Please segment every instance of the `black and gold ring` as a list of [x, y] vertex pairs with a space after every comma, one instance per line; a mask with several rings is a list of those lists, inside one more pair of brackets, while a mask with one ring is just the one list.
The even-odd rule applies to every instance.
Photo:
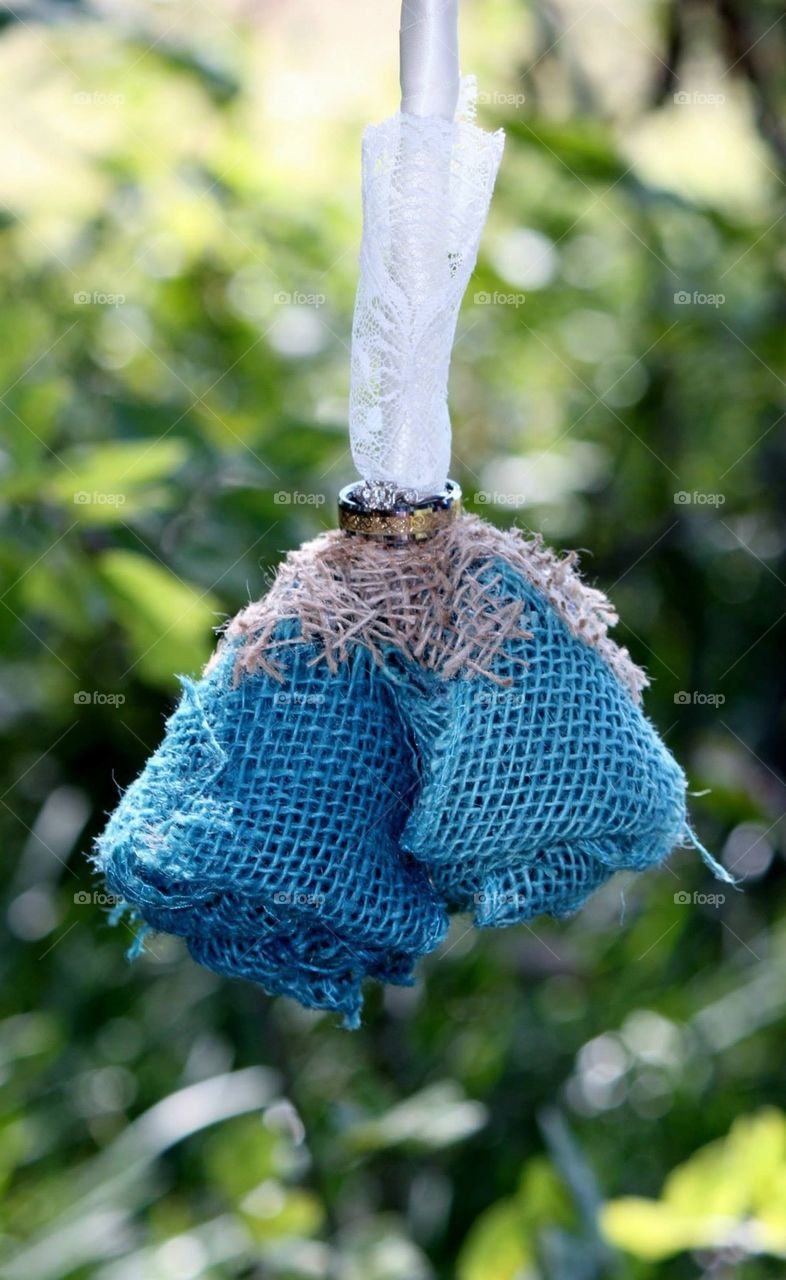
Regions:
[[454, 481], [448, 480], [440, 493], [424, 498], [385, 482], [357, 482], [342, 489], [338, 497], [339, 529], [351, 535], [362, 536], [391, 545], [399, 545], [426, 540], [456, 519], [461, 509], [461, 489]]

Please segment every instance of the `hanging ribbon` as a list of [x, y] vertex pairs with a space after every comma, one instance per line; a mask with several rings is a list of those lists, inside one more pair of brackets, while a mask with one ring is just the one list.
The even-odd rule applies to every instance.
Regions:
[[436, 115], [451, 121], [454, 117], [459, 93], [458, 16], [458, 0], [403, 0], [400, 31], [400, 60], [401, 112], [419, 116]]
[[503, 132], [486, 133], [472, 123], [454, 119], [460, 88], [457, 32], [458, 0], [403, 0], [400, 35], [402, 104], [399, 114], [367, 130], [363, 141], [363, 235], [358, 289], [353, 322], [350, 433], [354, 463], [364, 480], [425, 499], [444, 491], [450, 463], [451, 428], [447, 399], [449, 365], [459, 308], [474, 266], [502, 150]]

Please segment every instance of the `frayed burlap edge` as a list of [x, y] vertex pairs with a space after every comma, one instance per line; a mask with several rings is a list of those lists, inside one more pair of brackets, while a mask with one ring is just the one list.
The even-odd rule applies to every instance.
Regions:
[[[523, 626], [524, 601], [499, 595], [500, 576], [488, 573], [490, 561], [502, 559], [540, 590], [573, 633], [597, 651], [637, 702], [648, 680], [626, 651], [607, 636], [618, 617], [605, 594], [581, 581], [575, 551], [561, 558], [538, 536], [526, 537], [520, 530], [502, 531], [473, 515], [464, 515], [426, 542], [400, 548], [383, 546], [336, 531], [327, 532], [289, 553], [279, 567], [270, 592], [241, 611], [227, 626], [223, 642], [238, 642], [234, 675], [261, 670], [278, 680], [284, 680], [280, 660], [288, 644], [314, 643], [331, 672], [347, 659], [354, 644], [365, 646], [381, 665], [389, 648], [443, 678], [483, 676], [497, 683], [506, 683], [493, 673], [494, 662], [511, 640], [529, 636]], [[276, 629], [287, 620], [299, 623], [299, 635], [289, 639], [276, 638]]]

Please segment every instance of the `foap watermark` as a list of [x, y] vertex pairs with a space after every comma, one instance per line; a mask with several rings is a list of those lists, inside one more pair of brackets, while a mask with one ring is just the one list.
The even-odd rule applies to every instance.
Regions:
[[509, 891], [481, 891], [473, 894], [473, 901], [476, 906], [483, 907], [491, 907], [497, 910], [504, 908], [517, 908], [528, 905], [530, 900], [526, 894], [511, 890]]
[[692, 291], [678, 290], [673, 294], [673, 300], [676, 305], [710, 306], [717, 309], [726, 303], [726, 295], [722, 293], [706, 293], [696, 290]]
[[75, 92], [72, 100], [79, 105], [119, 107], [125, 103], [126, 99], [124, 94], [116, 92], [110, 92], [103, 90], [86, 90]]
[[282, 290], [277, 292], [273, 295], [273, 300], [276, 305], [312, 307], [318, 309], [326, 303], [326, 296], [322, 293], [315, 292], [295, 291], [291, 292]]
[[480, 689], [473, 694], [473, 702], [477, 705], [491, 707], [504, 704], [506, 709], [515, 710], [522, 709], [526, 704], [527, 699], [524, 694], [514, 694], [508, 689]]
[[715, 692], [706, 692], [695, 690], [681, 690], [674, 693], [673, 700], [676, 705], [690, 705], [709, 706], [717, 708], [721, 707], [725, 704], [726, 698], [724, 694]]
[[325, 695], [320, 693], [303, 693], [295, 691], [286, 691], [282, 690], [275, 692], [273, 702], [278, 705], [311, 707], [322, 705], [325, 701]]
[[80, 690], [73, 694], [74, 704], [78, 706], [95, 705], [119, 707], [125, 704], [126, 698], [124, 694], [92, 690]]
[[120, 507], [126, 503], [126, 495], [122, 493], [111, 493], [100, 491], [76, 491], [73, 497], [74, 505], [89, 505], [115, 507]]
[[120, 904], [123, 900], [120, 896], [109, 893], [105, 891], [97, 890], [92, 892], [86, 891], [78, 891], [74, 893], [73, 900], [76, 905], [96, 905], [114, 907]]
[[80, 306], [91, 305], [117, 308], [125, 304], [126, 298], [125, 294], [97, 290], [89, 291], [77, 291], [73, 296], [74, 304]]
[[697, 905], [719, 907], [725, 903], [727, 897], [722, 893], [704, 893], [697, 891], [692, 892], [684, 891], [679, 891], [674, 894], [673, 898], [675, 905]]
[[522, 107], [526, 101], [526, 95], [519, 91], [479, 91], [477, 95], [477, 101], [479, 105], [486, 105], [510, 107]]
[[726, 94], [715, 92], [691, 91], [678, 91], [673, 94], [673, 100], [676, 105], [721, 106], [726, 100]]
[[292, 893], [283, 891], [278, 891], [273, 896], [273, 901], [275, 905], [303, 907], [321, 907], [325, 904], [325, 899], [324, 895], [317, 893], [296, 892]]
[[719, 507], [725, 505], [726, 497], [725, 493], [692, 490], [694, 491], [676, 491], [673, 496], [674, 505], [691, 505]]
[[296, 491], [277, 491], [273, 496], [274, 504], [284, 506], [288, 505], [321, 507], [326, 501], [325, 495], [320, 493], [307, 493], [295, 490]]
[[479, 505], [492, 505], [500, 507], [510, 507], [517, 508], [526, 505], [526, 495], [519, 493], [508, 493], [496, 491], [478, 491], [473, 496], [475, 503]]
[[494, 305], [518, 307], [524, 305], [526, 298], [525, 293], [496, 291], [480, 291], [474, 294], [473, 302], [477, 305], [489, 306]]

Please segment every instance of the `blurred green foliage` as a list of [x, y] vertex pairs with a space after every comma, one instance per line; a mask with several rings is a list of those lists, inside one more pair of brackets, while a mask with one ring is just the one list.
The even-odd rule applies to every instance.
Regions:
[[[513, 0], [466, 6], [468, 39], [480, 77], [482, 122], [506, 126], [506, 154], [482, 256], [462, 313], [452, 374], [456, 477], [476, 510], [542, 530], [555, 545], [585, 548], [584, 567], [620, 607], [619, 636], [653, 677], [647, 707], [691, 777], [696, 830], [743, 882], [722, 898], [695, 854], [679, 853], [664, 871], [615, 881], [574, 920], [481, 935], [461, 920], [414, 990], [371, 991], [361, 1032], [196, 969], [173, 940], [159, 937], [132, 967], [83, 857], [106, 812], [158, 740], [181, 673], [199, 670], [220, 621], [262, 590], [281, 553], [332, 524], [336, 490], [352, 476], [346, 437], [347, 351], [359, 234], [358, 139], [364, 118], [392, 107], [395, 5], [389, 5], [390, 90], [377, 90], [364, 8], [348, 4], [332, 45], [323, 8], [302, 0], [288, 28], [282, 10], [138, 3], [130, 6], [32, 4], [7, 17], [0, 39], [2, 177], [0, 403], [4, 426], [0, 486], [1, 824], [6, 860], [0, 1160], [4, 1277], [172, 1280], [238, 1276], [364, 1280], [637, 1280], [781, 1276], [786, 1249], [782, 1048], [786, 1017], [786, 896], [783, 871], [786, 528], [783, 171], [784, 30], [775, 4], [526, 7]], [[303, 76], [329, 63], [346, 37], [365, 96], [347, 99], [344, 84], [309, 100]]]
[[724, 1249], [769, 1253], [781, 1256], [786, 1252], [786, 1222], [783, 1211], [786, 1189], [786, 1118], [782, 1112], [770, 1110], [737, 1120], [726, 1138], [710, 1144], [672, 1171], [664, 1185], [659, 1202], [629, 1196], [606, 1205], [603, 1215], [605, 1229], [610, 1238], [640, 1257], [657, 1260], [690, 1248], [713, 1250]]

